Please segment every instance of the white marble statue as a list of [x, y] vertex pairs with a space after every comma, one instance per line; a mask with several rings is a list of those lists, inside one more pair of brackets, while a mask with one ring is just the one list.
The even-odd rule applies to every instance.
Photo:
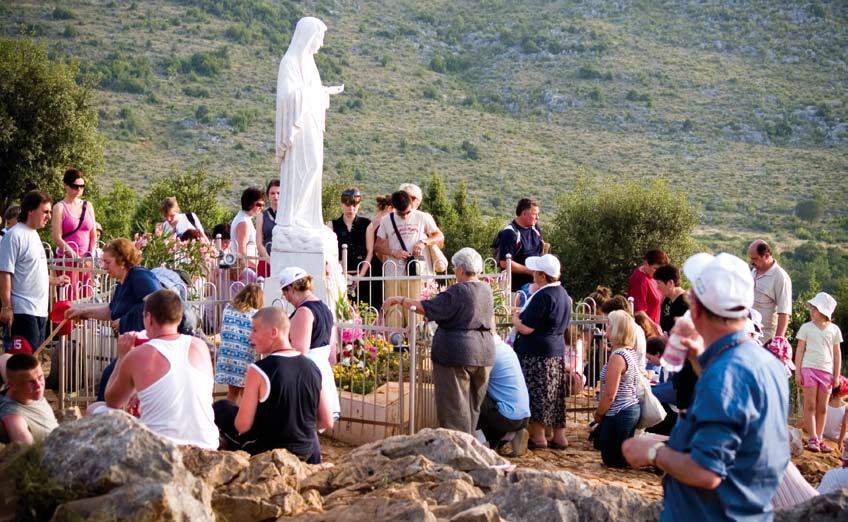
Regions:
[[325, 24], [317, 18], [305, 17], [298, 21], [292, 40], [279, 66], [276, 100], [276, 155], [281, 164], [281, 196], [278, 206], [276, 224], [286, 227], [319, 228], [324, 226], [321, 205], [322, 201], [321, 194], [323, 163], [323, 136], [325, 128], [325, 113], [329, 106], [329, 96], [341, 93], [344, 86], [324, 87], [313, 57], [321, 47], [326, 29]]

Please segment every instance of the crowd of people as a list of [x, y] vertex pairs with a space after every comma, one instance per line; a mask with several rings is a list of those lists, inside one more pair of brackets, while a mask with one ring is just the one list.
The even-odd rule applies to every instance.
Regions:
[[[349, 291], [381, 312], [387, 326], [404, 326], [411, 309], [436, 325], [431, 354], [436, 412], [439, 426], [472, 434], [494, 449], [516, 457], [531, 449], [567, 449], [566, 410], [569, 394], [595, 394], [597, 401], [591, 433], [603, 463], [612, 467], [654, 467], [666, 473], [663, 519], [769, 517], [778, 485], [791, 483], [788, 434], [789, 376], [803, 389], [803, 429], [810, 435], [805, 448], [813, 452], [843, 450], [848, 421], [844, 399], [848, 394], [848, 381], [841, 377], [841, 330], [831, 321], [837, 302], [824, 292], [807, 301], [811, 319], [797, 331], [795, 353], [786, 338], [792, 308], [791, 281], [764, 240], [753, 241], [747, 252], [748, 262], [729, 254], [695, 254], [677, 268], [662, 249], [649, 249], [630, 276], [626, 297], [600, 285], [586, 300], [597, 318], [595, 324], [576, 324], [571, 317], [574, 306], [557, 256], [550, 254], [539, 224], [539, 202], [525, 197], [517, 202], [514, 219], [497, 234], [492, 245], [499, 268], [510, 271], [514, 303], [509, 336], [498, 337], [492, 287], [481, 279], [484, 257], [472, 248], [462, 248], [449, 261], [457, 281], [431, 297], [421, 293], [426, 278], [434, 275], [445, 237], [431, 215], [420, 210], [422, 189], [405, 183], [394, 193], [376, 198], [378, 212], [373, 221], [359, 215], [362, 193], [354, 187], [341, 192], [341, 215], [327, 224], [339, 239], [339, 259], [347, 258], [346, 272], [359, 277]], [[332, 370], [336, 332], [333, 312], [313, 291], [313, 275], [294, 265], [277, 274], [283, 298], [294, 310], [288, 318], [279, 307], [266, 307], [262, 285], [248, 280], [223, 311], [219, 348], [211, 355], [208, 345], [185, 328], [185, 301], [142, 264], [135, 243], [121, 237], [108, 242], [97, 259], [117, 284], [108, 303], [71, 305], [65, 318], [110, 321], [117, 338], [117, 358], [104, 370], [97, 402], [89, 407], [90, 415], [117, 408], [135, 413], [146, 427], [176, 443], [257, 453], [283, 447], [309, 463], [321, 462], [319, 431], [331, 428], [342, 412]], [[43, 342], [47, 326], [49, 285], [74, 285], [86, 272], [50, 272], [38, 231], [52, 220], [51, 235], [59, 258], [91, 257], [98, 240], [94, 207], [81, 197], [86, 181], [79, 171], [69, 168], [64, 177], [64, 198], [54, 205], [48, 195], [32, 190], [4, 214], [6, 225], [0, 243], [0, 319], [14, 339], [0, 365], [7, 390], [0, 398], [1, 438], [28, 443], [41, 439], [57, 424], [44, 397], [44, 376], [33, 353]], [[270, 266], [260, 261], [270, 250], [280, 198], [280, 184], [275, 179], [263, 190], [250, 187], [241, 194], [241, 209], [232, 222], [214, 225], [209, 239], [196, 213], [182, 212], [176, 198], [164, 199], [160, 233], [214, 240], [243, 262], [239, 269], [256, 277], [270, 275]], [[227, 386], [226, 399], [212, 403], [215, 383]], [[669, 363], [671, 350], [683, 350], [686, 359], [676, 366]], [[659, 419], [645, 422], [656, 401], [661, 407]], [[408, 276], [382, 281], [380, 276]], [[692, 289], [682, 288], [684, 275]], [[652, 436], [637, 435], [645, 427]]]

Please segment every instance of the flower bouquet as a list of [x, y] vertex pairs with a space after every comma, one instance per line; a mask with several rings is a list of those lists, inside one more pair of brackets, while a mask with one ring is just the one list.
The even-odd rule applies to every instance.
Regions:
[[393, 346], [381, 336], [362, 336], [349, 342], [344, 342], [339, 362], [334, 367], [334, 375], [339, 389], [363, 395], [368, 394], [381, 385], [391, 380], [398, 378], [398, 371], [404, 354], [396, 353]]

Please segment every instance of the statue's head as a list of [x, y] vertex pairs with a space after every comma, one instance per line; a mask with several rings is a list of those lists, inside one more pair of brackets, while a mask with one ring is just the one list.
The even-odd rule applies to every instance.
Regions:
[[313, 17], [304, 17], [299, 20], [296, 26], [295, 31], [290, 44], [289, 49], [295, 49], [302, 53], [315, 54], [320, 49], [323, 44], [323, 40], [327, 27], [321, 20]]

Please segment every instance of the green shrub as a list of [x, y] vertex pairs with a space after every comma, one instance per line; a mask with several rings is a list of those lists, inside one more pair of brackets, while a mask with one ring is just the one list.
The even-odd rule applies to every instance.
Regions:
[[464, 152], [465, 159], [480, 160], [479, 148], [478, 146], [466, 140], [461, 143], [461, 148]]
[[578, 69], [578, 73], [577, 75], [579, 79], [590, 80], [601, 80], [608, 81], [612, 80], [612, 73], [608, 72], [604, 73], [598, 70], [591, 66], [582, 66]]
[[217, 77], [224, 70], [229, 69], [230, 65], [229, 47], [224, 46], [215, 51], [209, 52], [197, 52], [187, 59], [179, 59], [173, 64], [180, 73], [189, 75], [193, 73], [200, 76], [211, 77]]
[[825, 210], [825, 204], [823, 198], [815, 198], [813, 199], [806, 199], [798, 202], [795, 207], [795, 215], [799, 218], [810, 223], [820, 220]]
[[635, 267], [641, 264], [644, 252], [651, 248], [661, 248], [669, 254], [672, 263], [680, 266], [694, 245], [690, 236], [697, 222], [697, 215], [684, 193], [672, 190], [666, 181], [660, 178], [641, 182], [607, 183], [593, 186], [585, 177], [580, 177], [574, 188], [558, 198], [551, 229], [545, 229], [545, 237], [552, 245], [552, 250], [561, 260], [564, 274], [563, 282], [575, 299], [586, 295], [598, 285], [606, 285], [618, 292], [625, 291], [628, 278]]
[[128, 56], [122, 52], [115, 52], [108, 55], [104, 60], [93, 66], [88, 66], [84, 72], [94, 75], [99, 81], [99, 85], [103, 88], [117, 92], [125, 92], [135, 94], [145, 93], [151, 88], [155, 79], [152, 65], [146, 57], [140, 56]]
[[215, 224], [229, 222], [235, 213], [231, 208], [222, 204], [219, 197], [225, 195], [231, 181], [223, 174], [212, 176], [204, 168], [200, 167], [180, 172], [174, 171], [154, 178], [148, 192], [139, 203], [131, 222], [132, 232], [152, 231], [155, 224], [163, 221], [158, 209], [163, 199], [171, 196], [176, 197], [182, 212], [195, 212], [206, 230], [210, 230]]
[[195, 118], [198, 123], [208, 124], [211, 120], [211, 112], [208, 106], [204, 104], [200, 104], [195, 110]]
[[188, 96], [198, 98], [208, 98], [210, 94], [209, 90], [203, 87], [191, 86], [187, 86], [182, 89], [183, 93]]
[[131, 238], [134, 232], [130, 218], [135, 214], [138, 203], [138, 191], [130, 187], [121, 180], [117, 180], [112, 184], [111, 189], [108, 193], [104, 192], [92, 199], [96, 214], [96, 219], [103, 227], [103, 233], [102, 237], [104, 241], [120, 237]]
[[237, 132], [244, 132], [255, 121], [259, 114], [258, 109], [237, 109], [229, 114], [227, 117], [229, 125]]
[[149, 123], [144, 113], [131, 107], [124, 107], [118, 112], [121, 119], [120, 128], [123, 129], [122, 136], [127, 139], [141, 137], [146, 137], [150, 135]]
[[70, 9], [62, 7], [55, 7], [52, 13], [52, 18], [56, 20], [66, 20], [75, 19], [76, 17], [75, 13]]
[[63, 31], [62, 36], [66, 38], [72, 38], [80, 35], [79, 30], [74, 26], [70, 24], [66, 24]]

